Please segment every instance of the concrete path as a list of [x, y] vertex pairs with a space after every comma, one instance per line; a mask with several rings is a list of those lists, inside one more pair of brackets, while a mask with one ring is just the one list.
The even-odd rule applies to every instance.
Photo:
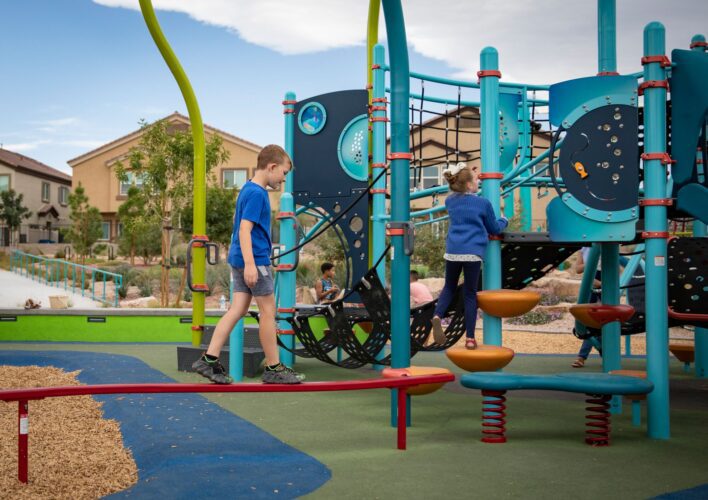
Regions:
[[49, 296], [61, 295], [68, 296], [70, 300], [70, 307], [80, 309], [95, 309], [103, 307], [101, 303], [90, 299], [89, 297], [82, 297], [80, 293], [78, 294], [71, 293], [70, 289], [64, 290], [63, 285], [60, 287], [49, 286], [11, 272], [6, 270], [0, 269], [0, 309], [17, 308], [23, 308], [26, 300], [31, 298], [35, 302], [41, 302], [42, 309], [50, 308], [50, 303]]

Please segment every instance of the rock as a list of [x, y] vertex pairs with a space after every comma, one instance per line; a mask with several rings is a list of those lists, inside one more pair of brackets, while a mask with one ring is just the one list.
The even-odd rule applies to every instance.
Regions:
[[155, 307], [152, 304], [158, 303], [157, 299], [153, 295], [148, 297], [143, 297], [131, 300], [127, 300], [120, 303], [120, 307], [144, 308]]

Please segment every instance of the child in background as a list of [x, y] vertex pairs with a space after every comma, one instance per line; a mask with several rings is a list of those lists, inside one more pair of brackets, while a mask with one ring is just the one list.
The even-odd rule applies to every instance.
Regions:
[[506, 217], [496, 218], [492, 205], [487, 199], [477, 196], [478, 186], [477, 174], [461, 162], [443, 171], [443, 175], [449, 184], [450, 192], [445, 201], [449, 217], [449, 228], [446, 241], [445, 266], [445, 283], [437, 304], [432, 321], [434, 341], [441, 345], [446, 339], [442, 327], [441, 320], [450, 305], [459, 281], [460, 274], [464, 272], [464, 302], [466, 337], [465, 348], [476, 349], [475, 331], [477, 315], [477, 287], [482, 261], [488, 242], [489, 234], [498, 235], [508, 226]]

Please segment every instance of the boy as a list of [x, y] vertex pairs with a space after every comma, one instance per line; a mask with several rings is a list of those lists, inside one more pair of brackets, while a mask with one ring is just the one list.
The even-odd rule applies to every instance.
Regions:
[[231, 306], [217, 324], [210, 344], [205, 354], [192, 365], [193, 370], [217, 384], [229, 384], [233, 381], [219, 361], [220, 352], [234, 326], [248, 311], [253, 296], [259, 308], [259, 338], [265, 354], [265, 368], [262, 378], [263, 383], [296, 384], [301, 382], [305, 377], [280, 363], [275, 322], [275, 299], [270, 257], [271, 253], [270, 224], [271, 211], [267, 188], [278, 190], [292, 166], [291, 159], [282, 147], [275, 145], [268, 145], [258, 154], [257, 167], [254, 177], [241, 188], [236, 204], [232, 237], [228, 260], [232, 268], [233, 298]]
[[321, 266], [322, 277], [315, 283], [315, 289], [317, 297], [317, 302], [320, 304], [326, 304], [331, 302], [336, 299], [340, 290], [333, 280], [335, 276], [335, 266], [329, 262], [324, 262]]

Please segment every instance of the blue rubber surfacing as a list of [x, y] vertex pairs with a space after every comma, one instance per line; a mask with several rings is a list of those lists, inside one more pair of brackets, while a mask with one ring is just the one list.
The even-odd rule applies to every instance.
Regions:
[[[103, 403], [104, 417], [119, 421], [125, 446], [131, 450], [138, 467], [139, 482], [127, 490], [110, 496], [110, 498], [137, 497], [193, 498], [210, 497], [239, 498], [294, 498], [314, 491], [330, 479], [332, 473], [322, 463], [277, 439], [249, 422], [227, 411], [198, 394], [118, 394], [93, 397]], [[143, 383], [175, 383], [177, 382], [132, 356], [70, 351], [0, 351], [0, 364], [20, 366], [52, 366], [69, 371], [82, 370], [77, 379], [86, 384]], [[32, 402], [30, 402], [30, 424], [32, 417]], [[32, 465], [30, 461], [30, 482], [32, 475]]]

